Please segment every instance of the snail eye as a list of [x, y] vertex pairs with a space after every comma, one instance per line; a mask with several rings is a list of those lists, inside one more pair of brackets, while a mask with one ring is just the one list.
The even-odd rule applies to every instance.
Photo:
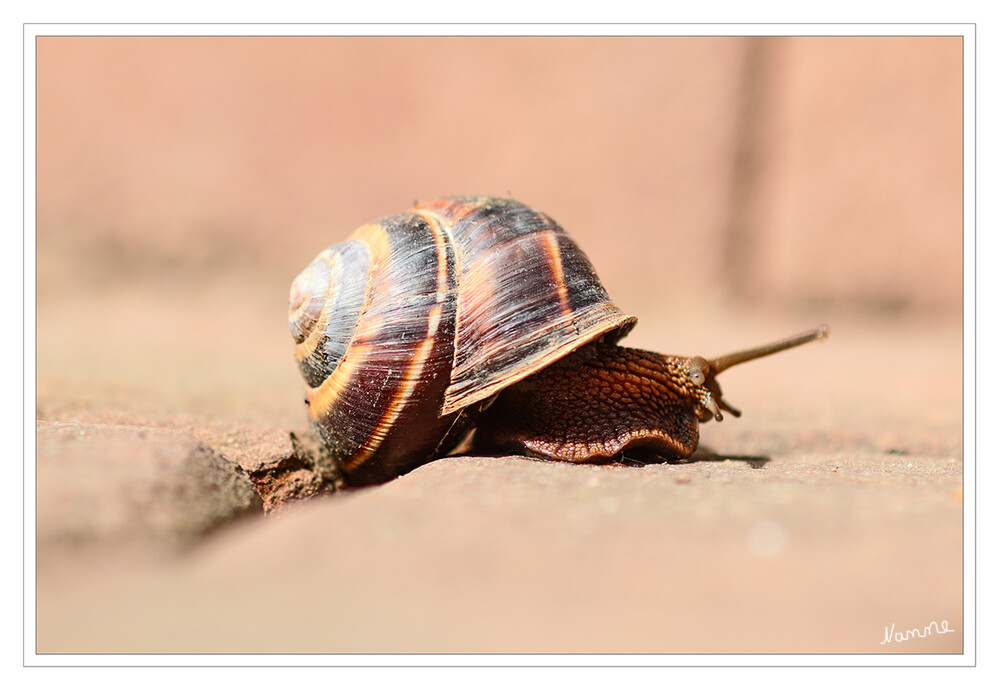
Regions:
[[692, 366], [689, 373], [690, 379], [696, 386], [700, 386], [704, 384], [705, 380], [705, 376], [702, 370], [698, 367]]

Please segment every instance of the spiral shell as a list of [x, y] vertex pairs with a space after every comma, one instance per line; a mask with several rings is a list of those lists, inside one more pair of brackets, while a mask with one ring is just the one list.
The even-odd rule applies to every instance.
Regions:
[[290, 293], [289, 323], [301, 372], [308, 385], [309, 417], [350, 483], [368, 483], [387, 480], [451, 450], [474, 424], [480, 408], [495, 394], [601, 336], [617, 342], [636, 322], [611, 303], [588, 259], [559, 225], [545, 215], [513, 200], [481, 197], [458, 197], [417, 205], [411, 211], [359, 227], [346, 241], [327, 248], [294, 280]]

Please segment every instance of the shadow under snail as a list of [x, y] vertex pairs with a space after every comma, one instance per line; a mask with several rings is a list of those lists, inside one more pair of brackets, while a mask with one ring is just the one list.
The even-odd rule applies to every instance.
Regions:
[[699, 423], [741, 413], [724, 400], [715, 377], [730, 366], [826, 337], [825, 327], [767, 345], [711, 359], [665, 355], [616, 345], [637, 322], [611, 302], [587, 257], [553, 219], [514, 200], [488, 197], [455, 197], [416, 205], [412, 210], [359, 227], [348, 239], [325, 250], [294, 280], [290, 292], [289, 324], [296, 343], [295, 354], [307, 386], [308, 417], [350, 485], [384, 482], [451, 451], [474, 427], [473, 448], [481, 452], [514, 454], [580, 463], [609, 463], [627, 450], [671, 461], [689, 457], [697, 448]]

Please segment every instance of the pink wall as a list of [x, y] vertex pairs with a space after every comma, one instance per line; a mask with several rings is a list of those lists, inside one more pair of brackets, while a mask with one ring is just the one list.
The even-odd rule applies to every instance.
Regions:
[[910, 307], [959, 312], [962, 299], [962, 46], [960, 38], [42, 38], [37, 41], [38, 295], [158, 275], [166, 280], [251, 271], [258, 281], [280, 291], [314, 254], [364, 221], [404, 210], [414, 199], [457, 193], [510, 195], [548, 212], [576, 236], [593, 260], [616, 301], [637, 312], [644, 303], [723, 302], [735, 296], [781, 307], [831, 303], [864, 309]]

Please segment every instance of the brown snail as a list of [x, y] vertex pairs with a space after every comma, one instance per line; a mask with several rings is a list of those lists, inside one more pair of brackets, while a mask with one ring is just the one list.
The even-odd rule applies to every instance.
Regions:
[[475, 427], [474, 448], [575, 462], [606, 463], [625, 451], [652, 454], [667, 460], [689, 457], [697, 447], [699, 422], [741, 414], [724, 400], [715, 377], [730, 366], [825, 337], [825, 327], [766, 346], [713, 359], [661, 355], [616, 345], [637, 321], [612, 304], [586, 256], [553, 219], [514, 200], [487, 197], [458, 197], [418, 204], [408, 212], [359, 227], [346, 241], [327, 248], [292, 282], [288, 323], [296, 342], [296, 359], [309, 388], [306, 400], [311, 421], [350, 485], [388, 480], [449, 452]]

